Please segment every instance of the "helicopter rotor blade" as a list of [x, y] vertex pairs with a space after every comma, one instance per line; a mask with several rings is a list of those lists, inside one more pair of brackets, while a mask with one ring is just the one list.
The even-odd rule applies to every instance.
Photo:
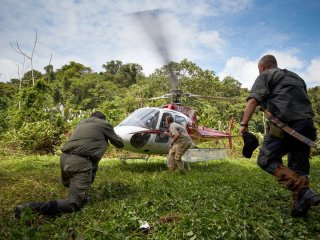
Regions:
[[[140, 25], [151, 40], [165, 64], [169, 64], [172, 58], [169, 51], [168, 46], [167, 38], [165, 36], [163, 28], [163, 23], [165, 19], [161, 16], [167, 11], [163, 9], [152, 9], [154, 10], [141, 11], [135, 12], [131, 14], [134, 18]], [[170, 65], [168, 70], [170, 83], [172, 89], [176, 89], [178, 85], [178, 80], [175, 75]]]
[[237, 101], [236, 99], [224, 97], [213, 96], [197, 95], [196, 94], [184, 93], [184, 96], [187, 97], [201, 98], [208, 99], [220, 100], [227, 101]]
[[153, 100], [162, 99], [169, 98], [173, 95], [171, 94], [164, 94], [164, 95], [157, 97], [150, 98], [147, 100]]

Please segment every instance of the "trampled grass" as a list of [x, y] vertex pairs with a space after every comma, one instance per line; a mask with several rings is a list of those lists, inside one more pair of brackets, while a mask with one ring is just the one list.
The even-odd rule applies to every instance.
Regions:
[[[128, 160], [126, 165], [122, 163], [117, 159], [103, 159], [91, 191], [91, 201], [82, 211], [53, 218], [27, 214], [18, 222], [13, 215], [13, 208], [18, 203], [30, 201], [45, 201], [65, 197], [67, 192], [60, 182], [59, 156], [38, 156], [6, 155], [2, 154], [0, 161], [0, 178], [1, 226], [0, 239], [320, 239], [320, 207], [312, 207], [308, 219], [295, 219], [290, 216], [291, 196], [290, 192], [276, 182], [272, 176], [259, 169], [256, 165], [254, 159], [242, 159], [213, 160], [208, 163], [195, 163], [191, 165], [191, 170], [184, 175], [166, 172], [163, 158], [155, 157], [146, 162], [142, 160]], [[312, 158], [310, 179], [312, 188], [320, 193], [320, 157]], [[150, 226], [150, 231], [143, 231], [139, 228], [146, 221]], [[31, 223], [26, 226], [25, 220]]]

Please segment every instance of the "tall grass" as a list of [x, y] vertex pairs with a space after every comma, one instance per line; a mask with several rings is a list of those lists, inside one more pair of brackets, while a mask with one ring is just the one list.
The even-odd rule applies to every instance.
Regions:
[[[140, 160], [128, 160], [126, 164], [121, 163], [118, 159], [103, 159], [90, 193], [91, 201], [82, 211], [53, 218], [27, 214], [19, 221], [14, 218], [12, 210], [17, 203], [32, 201], [45, 201], [67, 196], [67, 190], [60, 184], [59, 156], [38, 156], [8, 155], [2, 154], [0, 162], [0, 183], [1, 223], [0, 239], [320, 239], [320, 207], [311, 208], [308, 219], [295, 219], [290, 216], [291, 195], [287, 190], [276, 182], [272, 176], [264, 172], [257, 167], [254, 159], [247, 160], [243, 158], [211, 161], [207, 163], [195, 163], [191, 165], [191, 170], [184, 175], [166, 172], [163, 157], [153, 157], [147, 162]], [[320, 192], [320, 157], [311, 160], [311, 187]], [[140, 227], [146, 221], [150, 226], [150, 231], [143, 231]], [[29, 225], [24, 224], [28, 219]]]

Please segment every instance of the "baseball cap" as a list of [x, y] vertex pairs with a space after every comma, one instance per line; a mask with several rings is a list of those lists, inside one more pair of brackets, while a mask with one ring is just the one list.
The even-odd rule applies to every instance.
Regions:
[[242, 148], [242, 153], [245, 158], [251, 158], [252, 155], [255, 149], [259, 146], [259, 142], [255, 135], [249, 132], [244, 132], [242, 136], [244, 143], [243, 150]]

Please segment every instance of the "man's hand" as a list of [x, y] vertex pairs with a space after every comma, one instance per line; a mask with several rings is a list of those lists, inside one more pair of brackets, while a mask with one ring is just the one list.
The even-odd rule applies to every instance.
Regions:
[[259, 103], [255, 98], [251, 98], [247, 101], [246, 106], [246, 107], [244, 111], [244, 115], [241, 123], [240, 124], [240, 133], [241, 135], [246, 132], [248, 132], [248, 124], [256, 108], [259, 104]]
[[240, 129], [240, 134], [242, 135], [246, 132], [248, 132], [248, 126], [241, 126]]
[[170, 132], [166, 131], [165, 131], [161, 134], [164, 136], [170, 136], [171, 135]]

